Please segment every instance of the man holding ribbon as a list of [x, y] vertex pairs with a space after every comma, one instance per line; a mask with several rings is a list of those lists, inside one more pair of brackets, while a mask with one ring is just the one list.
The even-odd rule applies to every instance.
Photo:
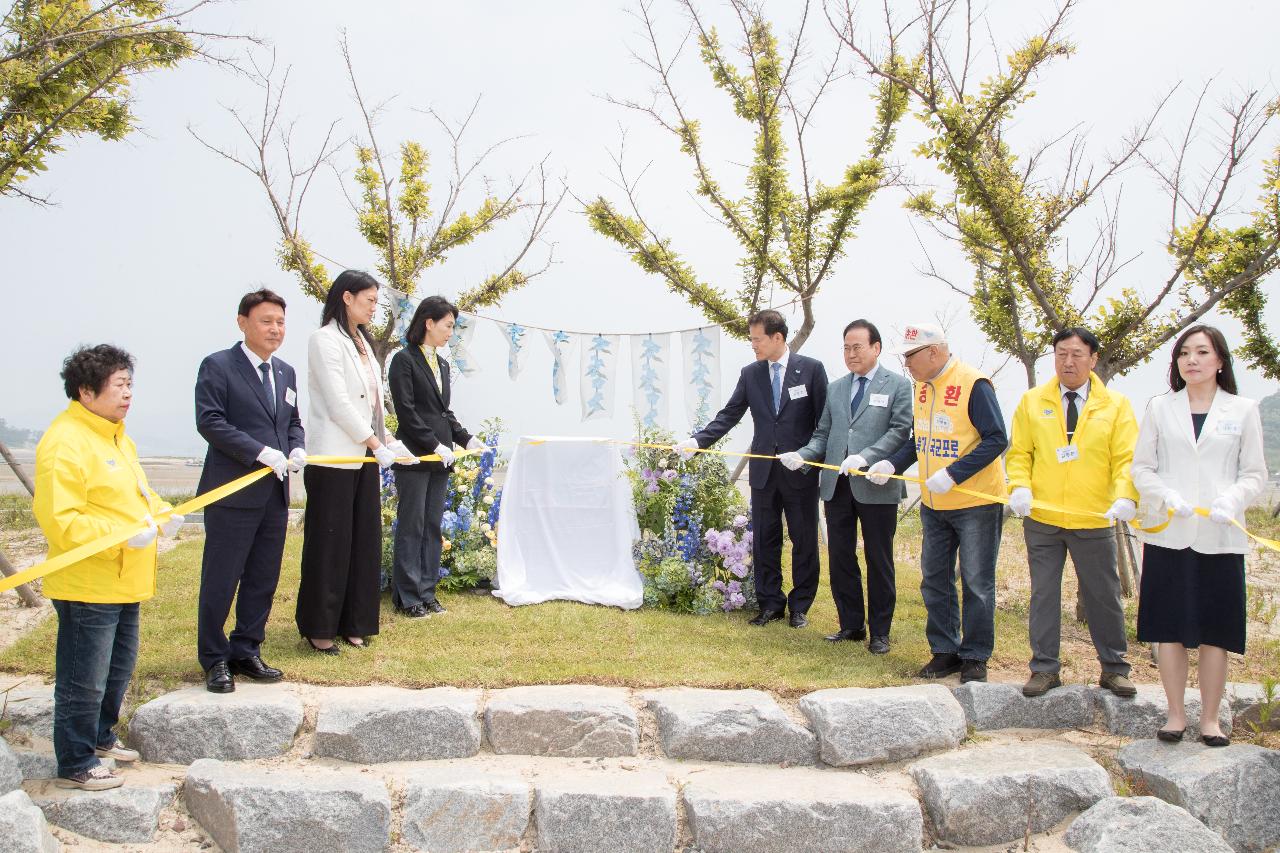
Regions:
[[1127, 643], [1112, 524], [1136, 517], [1138, 493], [1129, 474], [1139, 427], [1127, 397], [1106, 387], [1093, 371], [1098, 359], [1099, 341], [1088, 329], [1076, 327], [1059, 331], [1053, 339], [1055, 378], [1024, 394], [1013, 417], [1011, 445], [1006, 458], [1011, 493], [1008, 504], [1017, 515], [1028, 516], [1023, 521], [1031, 581], [1029, 626], [1032, 674], [1021, 692], [1035, 698], [1060, 685], [1061, 585], [1066, 556], [1069, 552], [1077, 576], [1090, 633], [1102, 668], [1099, 685], [1124, 698], [1136, 695], [1125, 658]]
[[[260, 650], [279, 577], [288, 520], [289, 474], [305, 467], [304, 432], [297, 406], [295, 369], [272, 354], [284, 343], [286, 301], [271, 290], [260, 289], [241, 298], [236, 319], [244, 339], [203, 359], [195, 386], [196, 430], [209, 444], [197, 493], [204, 494], [266, 465], [274, 473], [205, 508], [205, 537], [198, 610], [198, 656], [210, 693], [232, 693], [236, 674], [260, 682], [278, 682], [284, 674], [262, 661]], [[236, 623], [229, 640], [223, 629], [234, 597], [236, 601]]]
[[[935, 324], [907, 325], [895, 352], [901, 355], [917, 386], [914, 398], [914, 439], [893, 456], [870, 467], [867, 478], [874, 483], [887, 482], [887, 474], [901, 473], [918, 461], [922, 508], [921, 592], [927, 613], [926, 633], [933, 655], [917, 676], [932, 679], [960, 672], [962, 683], [987, 680], [987, 662], [994, 648], [995, 572], [1000, 540], [1006, 484], [1000, 456], [1009, 443], [993, 384], [984, 373], [952, 356], [943, 330]], [[963, 611], [955, 593], [957, 559], [963, 596]]]
[[[826, 402], [828, 381], [822, 362], [788, 351], [786, 321], [778, 311], [770, 309], [759, 312], [749, 320], [750, 343], [757, 360], [742, 369], [736, 388], [725, 406], [703, 430], [675, 445], [676, 451], [686, 460], [726, 435], [750, 409], [754, 426], [751, 454], [772, 457], [804, 447], [810, 440]], [[815, 596], [819, 577], [818, 528], [818, 478], [807, 470], [789, 471], [774, 458], [752, 458], [749, 463], [755, 587], [760, 610], [750, 624], [761, 626], [780, 619], [790, 610], [789, 626], [800, 629], [808, 624], [806, 614]], [[789, 598], [782, 593], [781, 558], [784, 515], [792, 543], [792, 589]]]

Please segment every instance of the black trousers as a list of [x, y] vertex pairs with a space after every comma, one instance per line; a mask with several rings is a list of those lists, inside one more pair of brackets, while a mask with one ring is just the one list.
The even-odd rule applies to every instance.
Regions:
[[[198, 605], [198, 657], [204, 671], [219, 661], [236, 660], [259, 655], [279, 576], [286, 535], [288, 516], [283, 484], [276, 480], [271, 496], [263, 506], [254, 508], [227, 507], [216, 504], [207, 507], [204, 514], [205, 537]], [[229, 640], [224, 630], [234, 597], [236, 604], [235, 626]]]
[[[889, 637], [896, 601], [896, 588], [893, 544], [897, 522], [897, 505], [861, 503], [854, 498], [846, 476], [839, 476], [832, 500], [826, 502], [830, 581], [841, 629], [859, 631], [866, 626], [872, 636]], [[859, 524], [861, 524], [864, 554], [867, 565], [867, 590], [865, 616], [861, 572], [856, 550]]]
[[[805, 477], [803, 486], [793, 486], [780, 474], [784, 469], [775, 460], [764, 488], [751, 490], [754, 580], [757, 600], [762, 610], [783, 610], [789, 608], [792, 613], [806, 613], [815, 598], [820, 572], [818, 545], [818, 478], [815, 473]], [[781, 555], [784, 517], [792, 542], [792, 575], [793, 587], [788, 597], [782, 595]]]
[[394, 540], [394, 555], [392, 589], [393, 602], [396, 607], [406, 608], [436, 601], [435, 589], [438, 582], [442, 549], [442, 516], [450, 473], [448, 469], [435, 470], [396, 470], [395, 477], [398, 498], [397, 521]]
[[380, 477], [378, 465], [364, 463], [357, 470], [308, 465], [303, 471], [308, 500], [304, 518], [304, 539], [296, 614], [297, 627], [302, 636], [315, 639], [332, 639], [338, 636], [366, 637], [378, 634], [379, 626], [381, 541]]

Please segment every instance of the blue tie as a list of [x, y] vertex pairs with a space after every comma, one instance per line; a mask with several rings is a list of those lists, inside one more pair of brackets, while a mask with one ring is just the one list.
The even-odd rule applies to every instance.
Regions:
[[863, 397], [867, 381], [866, 376], [859, 376], [856, 390], [852, 398], [850, 406], [850, 413], [851, 421], [856, 416], [858, 409]]
[[274, 414], [276, 410], [276, 402], [274, 398], [274, 389], [270, 377], [270, 366], [267, 361], [259, 365], [259, 371], [262, 373], [264, 389], [268, 400], [270, 413]]
[[780, 411], [781, 393], [781, 375], [780, 377], [781, 366], [781, 362], [775, 362], [771, 364], [772, 372], [772, 377], [771, 381], [774, 409], [776, 415]]

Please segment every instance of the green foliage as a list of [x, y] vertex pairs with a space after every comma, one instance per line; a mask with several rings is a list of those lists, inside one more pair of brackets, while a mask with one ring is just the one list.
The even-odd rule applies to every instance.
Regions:
[[34, 174], [48, 170], [48, 157], [62, 150], [65, 137], [93, 136], [110, 141], [122, 139], [135, 128], [130, 85], [134, 75], [171, 67], [195, 53], [194, 43], [171, 16], [170, 4], [158, 0], [15, 0], [0, 24], [0, 195], [29, 195], [18, 187]]
[[4, 418], [0, 418], [0, 441], [11, 449], [20, 448], [35, 447], [41, 436], [41, 431], [23, 429], [9, 425]]
[[719, 610], [719, 602], [708, 586], [691, 584], [687, 564], [679, 557], [669, 557], [661, 560], [642, 560], [638, 568], [645, 580], [644, 588], [645, 606], [663, 610], [700, 615], [707, 615]]

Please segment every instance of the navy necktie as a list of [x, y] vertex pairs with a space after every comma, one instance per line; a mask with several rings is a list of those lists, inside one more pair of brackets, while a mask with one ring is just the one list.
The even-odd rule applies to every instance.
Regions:
[[264, 361], [259, 367], [259, 371], [262, 373], [264, 389], [269, 403], [268, 409], [273, 415], [276, 410], [276, 402], [274, 398], [274, 391], [273, 384], [270, 377], [270, 364]]
[[775, 362], [771, 364], [772, 372], [772, 376], [771, 383], [775, 415], [780, 412], [781, 394], [781, 375], [780, 377], [781, 366], [781, 362]]
[[859, 405], [862, 401], [867, 381], [867, 377], [863, 376], [859, 376], [857, 380], [858, 384], [850, 405], [850, 416], [851, 420], [856, 416]]

